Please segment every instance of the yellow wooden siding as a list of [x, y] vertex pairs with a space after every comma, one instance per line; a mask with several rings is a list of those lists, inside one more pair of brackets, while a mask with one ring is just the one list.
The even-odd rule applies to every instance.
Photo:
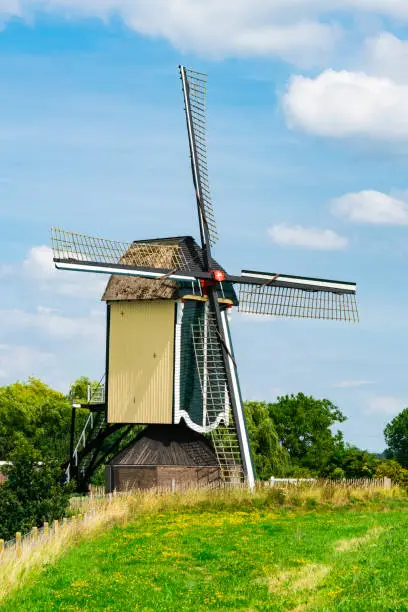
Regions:
[[173, 301], [157, 301], [121, 302], [113, 303], [110, 307], [108, 400], [108, 422], [113, 423], [157, 423], [168, 424], [172, 423], [174, 343], [174, 328], [175, 306]]

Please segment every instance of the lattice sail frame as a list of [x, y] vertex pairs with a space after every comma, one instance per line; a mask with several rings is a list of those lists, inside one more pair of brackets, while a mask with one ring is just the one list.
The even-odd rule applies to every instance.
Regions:
[[231, 404], [230, 392], [222, 356], [222, 348], [217, 330], [215, 315], [206, 308], [205, 316], [196, 323], [192, 324], [191, 329], [197, 368], [199, 375], [201, 390], [203, 398], [205, 426], [211, 428], [211, 437], [221, 471], [221, 476], [225, 482], [241, 482], [245, 479], [236, 425]]
[[142, 242], [126, 243], [99, 238], [71, 232], [53, 227], [51, 231], [51, 241], [54, 259], [82, 263], [87, 262], [96, 263], [128, 265], [130, 267], [147, 267], [161, 269], [187, 269], [188, 265], [183, 252], [176, 242], [169, 244], [161, 244], [157, 242]]
[[204, 405], [204, 426], [209, 427], [219, 424], [222, 420], [228, 424], [228, 420], [231, 403], [228, 390], [227, 378], [225, 372], [221, 345], [217, 331], [215, 316], [209, 312], [206, 304], [204, 317], [197, 322], [191, 325], [191, 329], [196, 363]]
[[321, 319], [338, 320], [353, 322], [359, 321], [356, 297], [354, 293], [338, 293], [326, 290], [306, 290], [302, 288], [276, 286], [272, 285], [264, 286], [249, 284], [244, 284], [239, 286], [239, 311], [244, 313], [257, 315], [283, 317], [291, 317]]
[[180, 67], [182, 78], [183, 89], [186, 105], [186, 112], [193, 167], [193, 177], [197, 191], [198, 196], [208, 229], [209, 236], [211, 247], [218, 241], [218, 235], [208, 176], [207, 145], [206, 104], [207, 82], [207, 75], [184, 67]]

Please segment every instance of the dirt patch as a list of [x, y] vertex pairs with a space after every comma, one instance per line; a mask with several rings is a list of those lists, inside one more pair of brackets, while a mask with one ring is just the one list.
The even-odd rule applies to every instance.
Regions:
[[268, 579], [268, 586], [269, 592], [274, 593], [281, 591], [282, 587], [290, 587], [290, 591], [305, 591], [312, 590], [321, 583], [330, 571], [330, 566], [314, 564], [310, 564], [301, 568], [281, 573]]
[[345, 539], [337, 541], [335, 545], [335, 549], [340, 552], [346, 552], [355, 550], [364, 545], [369, 544], [375, 541], [380, 536], [384, 529], [380, 527], [375, 527], [367, 532], [364, 536], [353, 538]]

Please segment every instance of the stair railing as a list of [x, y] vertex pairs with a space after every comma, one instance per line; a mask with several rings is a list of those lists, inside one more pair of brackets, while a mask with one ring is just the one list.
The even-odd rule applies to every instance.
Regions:
[[[85, 448], [87, 438], [94, 428], [94, 414], [91, 410], [89, 414], [73, 451], [72, 457], [70, 457], [68, 465], [65, 471], [66, 482], [69, 482], [71, 478], [71, 467], [72, 461], [77, 468], [78, 466], [79, 460], [78, 456], [80, 451]], [[104, 374], [96, 385], [88, 385], [87, 392], [87, 400], [88, 404], [103, 403], [105, 398], [105, 386], [103, 383], [105, 376]], [[78, 407], [81, 406], [75, 403], [75, 399], [73, 399], [73, 406]]]

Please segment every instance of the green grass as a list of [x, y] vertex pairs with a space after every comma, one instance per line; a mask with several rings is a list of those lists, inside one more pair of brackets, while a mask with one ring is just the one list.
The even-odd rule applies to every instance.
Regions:
[[77, 610], [111, 610], [124, 612], [137, 609], [154, 611], [195, 610], [294, 610], [387, 611], [408, 610], [408, 500], [386, 499], [338, 508], [330, 505], [313, 509], [275, 507], [268, 504], [232, 506], [206, 502], [191, 506], [159, 508], [149, 513], [143, 512], [129, 523], [112, 527], [105, 533], [85, 538], [63, 555], [55, 564], [33, 574], [22, 587], [5, 601], [1, 607], [4, 611]]

